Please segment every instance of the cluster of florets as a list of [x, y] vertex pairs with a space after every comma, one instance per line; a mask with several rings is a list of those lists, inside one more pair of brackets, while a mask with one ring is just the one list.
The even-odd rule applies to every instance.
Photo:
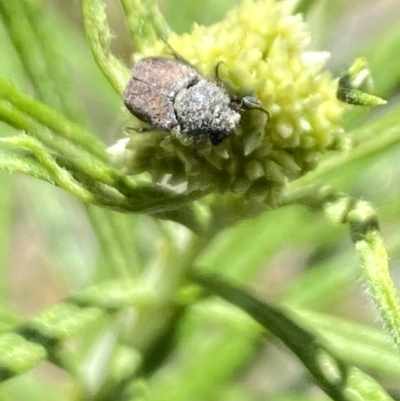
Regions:
[[272, 204], [276, 204], [287, 180], [295, 179], [314, 167], [318, 160], [318, 156], [332, 146], [342, 133], [341, 122], [343, 107], [336, 97], [337, 83], [329, 72], [321, 70], [329, 55], [325, 52], [306, 51], [310, 36], [300, 15], [292, 15], [293, 2], [270, 0], [245, 0], [242, 4], [227, 15], [226, 19], [212, 26], [195, 26], [191, 32], [183, 35], [172, 34], [168, 39], [169, 46], [161, 41], [135, 55], [135, 61], [155, 55], [171, 57], [171, 48], [191, 64], [203, 76], [214, 80], [217, 63], [219, 77], [228, 92], [237, 98], [252, 96], [260, 100], [262, 106], [268, 113], [258, 109], [242, 111], [240, 121], [235, 132], [216, 146], [209, 140], [194, 142], [190, 136], [164, 132], [133, 133], [125, 144], [127, 152], [123, 164], [127, 173], [134, 174], [149, 172], [154, 182], [175, 187], [181, 191], [203, 190], [216, 193], [232, 192], [253, 199]]

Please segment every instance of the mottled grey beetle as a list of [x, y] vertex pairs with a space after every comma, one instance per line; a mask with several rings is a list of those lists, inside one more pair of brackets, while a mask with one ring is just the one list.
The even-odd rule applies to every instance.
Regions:
[[240, 98], [229, 95], [226, 89], [214, 81], [202, 77], [194, 67], [180, 58], [177, 60], [154, 56], [142, 59], [134, 66], [132, 76], [125, 89], [123, 95], [125, 105], [133, 115], [150, 125], [149, 129], [157, 129], [169, 131], [182, 132], [196, 139], [209, 138], [214, 145], [218, 145], [238, 127], [241, 118], [239, 111], [243, 109], [259, 109], [267, 112], [261, 108], [261, 101], [254, 97], [248, 96]]

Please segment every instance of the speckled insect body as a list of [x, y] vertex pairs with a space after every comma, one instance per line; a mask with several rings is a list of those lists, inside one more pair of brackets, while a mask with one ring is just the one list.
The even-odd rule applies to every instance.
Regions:
[[229, 95], [225, 89], [212, 80], [206, 79], [199, 74], [194, 67], [182, 61], [159, 57], [149, 57], [138, 61], [133, 70], [132, 77], [128, 83], [123, 95], [124, 102], [130, 112], [144, 122], [149, 124], [151, 129], [157, 129], [185, 133], [195, 139], [209, 138], [214, 145], [221, 143], [226, 137], [232, 134], [239, 124], [241, 116], [239, 112], [240, 108], [260, 108], [260, 102], [255, 98], [249, 96], [241, 99], [237, 99]]

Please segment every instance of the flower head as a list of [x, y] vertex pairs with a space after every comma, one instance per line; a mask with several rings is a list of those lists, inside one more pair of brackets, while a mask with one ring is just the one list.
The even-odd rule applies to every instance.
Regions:
[[342, 132], [340, 121], [344, 108], [336, 97], [337, 81], [333, 79], [329, 72], [321, 70], [328, 57], [329, 53], [306, 51], [311, 37], [300, 15], [292, 15], [295, 3], [291, 1], [261, 0], [244, 0], [242, 4], [230, 12], [223, 21], [208, 27], [196, 25], [191, 32], [181, 35], [171, 34], [167, 44], [159, 41], [135, 55], [135, 59], [156, 55], [171, 57], [171, 49], [193, 65], [203, 75], [215, 80], [216, 68], [218, 64], [218, 77], [233, 96], [254, 96], [262, 102], [262, 108], [268, 111], [268, 115], [260, 110], [250, 110], [242, 112], [240, 125], [235, 133], [216, 146], [207, 141], [199, 144], [184, 135], [176, 135], [157, 132], [151, 133], [133, 133], [127, 146], [131, 152], [131, 157], [124, 162], [130, 173], [150, 172], [154, 181], [172, 186], [179, 185], [180, 190], [190, 191], [201, 189], [216, 193], [230, 192], [271, 205], [277, 204], [286, 181], [300, 176], [315, 166], [319, 155], [335, 143]]

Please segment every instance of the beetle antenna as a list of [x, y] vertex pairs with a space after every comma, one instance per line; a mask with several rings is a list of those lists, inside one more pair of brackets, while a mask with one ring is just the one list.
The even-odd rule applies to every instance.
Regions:
[[195, 67], [181, 55], [175, 51], [171, 45], [164, 39], [161, 39], [164, 43], [169, 49], [173, 57], [178, 61], [191, 67], [195, 69]]

